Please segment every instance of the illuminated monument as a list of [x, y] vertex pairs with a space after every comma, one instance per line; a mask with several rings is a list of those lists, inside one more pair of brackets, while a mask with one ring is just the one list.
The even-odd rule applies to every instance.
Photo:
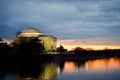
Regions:
[[51, 52], [56, 51], [56, 46], [57, 38], [55, 36], [51, 35], [43, 35], [42, 32], [41, 32], [35, 28], [28, 28], [22, 31], [22, 32], [18, 34], [16, 38], [14, 38], [14, 42], [18, 42], [16, 41], [20, 38], [29, 38], [27, 39], [32, 38], [38, 38], [39, 39], [41, 44], [44, 46], [45, 50], [47, 53]]

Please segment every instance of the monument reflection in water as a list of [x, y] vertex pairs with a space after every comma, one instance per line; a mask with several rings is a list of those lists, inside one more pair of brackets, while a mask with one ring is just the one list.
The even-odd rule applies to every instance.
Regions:
[[92, 60], [74, 61], [75, 62], [71, 61], [51, 62], [46, 62], [40, 63], [42, 62], [33, 63], [35, 62], [29, 63], [24, 63], [19, 64], [15, 63], [8, 63], [10, 64], [4, 63], [0, 64], [0, 80], [120, 80], [120, 58], [110, 58], [106, 59], [100, 59]]

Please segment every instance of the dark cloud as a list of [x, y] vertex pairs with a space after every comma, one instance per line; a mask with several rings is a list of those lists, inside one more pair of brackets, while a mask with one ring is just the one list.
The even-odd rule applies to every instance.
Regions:
[[14, 36], [15, 38], [16, 33], [13, 31], [16, 31], [15, 28], [10, 27], [6, 25], [2, 25], [4, 24], [0, 25], [0, 36], [1, 38], [5, 38], [9, 40], [11, 40]]
[[34, 27], [38, 29], [42, 32], [46, 34], [52, 34], [56, 36], [60, 39], [81, 39], [95, 37], [113, 37], [111, 36], [119, 37], [120, 31], [119, 25], [120, 27], [120, 6], [119, 8], [120, 1], [118, 0], [0, 0], [0, 36], [4, 38], [11, 39], [14, 37], [17, 32], [29, 27]]

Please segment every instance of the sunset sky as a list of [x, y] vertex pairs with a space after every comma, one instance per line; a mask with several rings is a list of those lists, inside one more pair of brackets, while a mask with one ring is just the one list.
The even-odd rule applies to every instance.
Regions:
[[17, 32], [29, 27], [33, 27], [36, 28], [45, 34], [55, 35], [58, 39], [58, 45], [62, 45], [69, 49], [73, 48], [77, 46], [87, 47], [91, 47], [95, 49], [104, 49], [105, 47], [114, 48], [120, 48], [120, 0], [0, 0], [0, 37], [4, 39], [11, 40], [15, 36]]

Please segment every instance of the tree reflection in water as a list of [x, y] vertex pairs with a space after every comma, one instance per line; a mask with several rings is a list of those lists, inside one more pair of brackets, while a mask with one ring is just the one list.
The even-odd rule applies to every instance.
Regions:
[[0, 62], [0, 80], [2, 79], [3, 80], [52, 80], [56, 77], [57, 73], [57, 67], [56, 63], [44, 61], [40, 59], [36, 60], [38, 59], [28, 59], [24, 60], [26, 59], [14, 61], [13, 60], [9, 60], [5, 59], [6, 60], [0, 60], [3, 62]]
[[98, 70], [98, 71], [102, 69], [105, 71], [107, 69], [119, 69], [120, 71], [120, 62], [119, 58], [107, 58], [109, 59], [104, 59], [90, 60], [74, 61], [45, 61], [38, 59], [30, 59], [24, 60], [26, 59], [14, 61], [12, 60], [1, 60], [0, 65], [0, 80], [57, 80], [57, 75], [62, 74], [73, 74], [78, 73], [83, 71], [87, 71]]

